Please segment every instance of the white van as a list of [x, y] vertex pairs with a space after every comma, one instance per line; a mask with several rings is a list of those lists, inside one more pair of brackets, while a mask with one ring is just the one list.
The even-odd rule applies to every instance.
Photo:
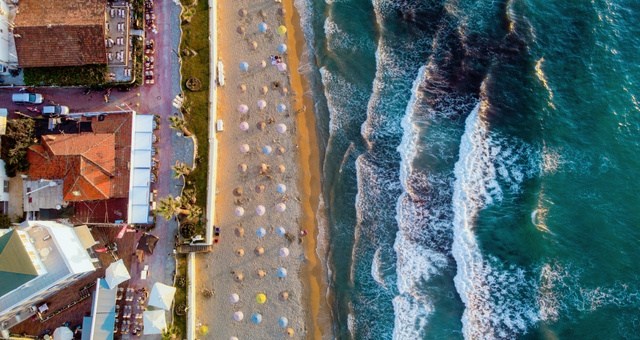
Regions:
[[14, 93], [12, 96], [12, 101], [15, 103], [36, 104], [40, 104], [43, 103], [43, 97], [41, 94], [33, 93], [21, 92], [23, 93]]

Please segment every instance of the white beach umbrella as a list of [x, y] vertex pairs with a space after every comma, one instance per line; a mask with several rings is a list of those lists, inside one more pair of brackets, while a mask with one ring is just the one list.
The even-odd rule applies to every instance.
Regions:
[[265, 146], [263, 146], [262, 151], [265, 155], [269, 155], [271, 154], [273, 150], [271, 146], [267, 145]]
[[287, 128], [285, 124], [280, 123], [276, 125], [276, 131], [279, 133], [284, 134], [287, 130]]
[[249, 129], [249, 125], [248, 122], [244, 121], [240, 123], [239, 127], [241, 131], [247, 131]]
[[238, 303], [240, 299], [239, 295], [236, 293], [232, 293], [230, 296], [229, 301], [233, 304]]
[[244, 316], [243, 312], [239, 311], [238, 311], [233, 314], [233, 319], [236, 321], [242, 321], [244, 317]]
[[263, 33], [267, 32], [268, 28], [268, 25], [264, 22], [262, 22], [258, 24], [258, 30], [262, 33]]
[[263, 216], [265, 214], [266, 210], [266, 208], [262, 205], [258, 205], [255, 210], [257, 215], [259, 216]]
[[161, 309], [168, 310], [171, 308], [176, 290], [176, 287], [166, 285], [160, 282], [156, 282], [152, 287], [149, 297], [148, 306], [156, 307]]
[[239, 217], [243, 216], [244, 214], [244, 208], [240, 207], [236, 207], [235, 210], [235, 215]]
[[143, 311], [143, 325], [144, 329], [143, 334], [148, 335], [161, 334], [166, 327], [166, 318], [164, 310], [153, 310], [149, 311]]
[[111, 263], [105, 272], [105, 280], [109, 288], [112, 289], [116, 287], [121, 283], [126, 281], [130, 279], [131, 277], [122, 259], [118, 260], [118, 261]]
[[265, 228], [261, 227], [257, 229], [256, 234], [259, 238], [261, 238], [265, 236], [266, 234], [267, 233]]
[[261, 99], [257, 101], [257, 106], [260, 110], [264, 110], [262, 109], [266, 108], [267, 104], [265, 100]]
[[286, 233], [286, 232], [285, 228], [284, 228], [280, 226], [276, 228], [276, 234], [280, 236], [284, 236]]
[[249, 64], [246, 62], [241, 62], [239, 65], [241, 71], [247, 72], [249, 68]]
[[279, 184], [277, 184], [276, 189], [277, 192], [281, 194], [285, 193], [287, 189], [286, 185], [281, 183]]
[[278, 321], [278, 325], [283, 328], [287, 327], [288, 323], [288, 319], [285, 317], [280, 317]]
[[73, 337], [73, 332], [67, 327], [59, 327], [54, 330], [53, 335], [53, 339], [56, 340], [73, 340], [74, 336]]
[[246, 153], [250, 151], [250, 148], [248, 144], [243, 144], [240, 146], [240, 150], [242, 153]]
[[287, 66], [286, 63], [281, 62], [276, 64], [277, 70], [281, 72], [285, 72], [287, 70]]
[[228, 339], [230, 340], [239, 340], [237, 337], [233, 336]]
[[286, 209], [286, 205], [283, 203], [280, 203], [276, 204], [275, 210], [279, 212], [284, 212]]
[[279, 249], [279, 256], [282, 257], [288, 257], [290, 253], [289, 249], [285, 247], [283, 247]]
[[278, 45], [277, 50], [280, 53], [285, 53], [287, 50], [287, 45], [283, 43]]
[[241, 113], [243, 114], [248, 112], [249, 111], [249, 107], [245, 104], [240, 104], [237, 109], [239, 113]]
[[286, 111], [287, 107], [285, 104], [281, 103], [279, 104], [278, 104], [276, 108], [279, 113], [282, 113]]
[[276, 272], [277, 277], [280, 278], [285, 278], [287, 275], [287, 270], [285, 268], [281, 267], [279, 267]]

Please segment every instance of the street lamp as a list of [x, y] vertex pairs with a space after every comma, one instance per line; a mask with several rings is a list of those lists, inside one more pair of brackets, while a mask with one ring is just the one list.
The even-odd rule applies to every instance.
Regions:
[[46, 180], [42, 179], [38, 182], [43, 182], [48, 181], [48, 184], [44, 186], [37, 188], [26, 193], [27, 196], [31, 195], [33, 193], [41, 190], [47, 188], [54, 187], [58, 185], [55, 181], [51, 180]]

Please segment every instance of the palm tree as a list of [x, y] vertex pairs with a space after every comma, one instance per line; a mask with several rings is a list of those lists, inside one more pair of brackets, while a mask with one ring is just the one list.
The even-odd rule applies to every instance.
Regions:
[[183, 191], [181, 199], [182, 202], [185, 202], [185, 204], [195, 204], [197, 199], [196, 195], [196, 191], [194, 188], [184, 189]]
[[184, 215], [191, 215], [191, 210], [183, 208], [181, 200], [176, 198], [169, 196], [161, 200], [160, 201], [155, 213], [163, 217], [167, 220], [169, 220], [175, 215], [183, 214]]
[[188, 209], [188, 213], [184, 215], [186, 215], [186, 220], [190, 220], [189, 221], [198, 219], [202, 214], [203, 210], [200, 206], [188, 204], [185, 208], [186, 208]]
[[170, 116], [168, 119], [171, 125], [170, 126], [171, 128], [182, 131], [183, 135], [186, 137], [191, 136], [192, 134], [187, 128], [185, 120], [177, 116]]
[[172, 168], [175, 173], [174, 177], [177, 179], [178, 178], [189, 175], [190, 174], [192, 170], [186, 163], [178, 161], [177, 160], [175, 164]]

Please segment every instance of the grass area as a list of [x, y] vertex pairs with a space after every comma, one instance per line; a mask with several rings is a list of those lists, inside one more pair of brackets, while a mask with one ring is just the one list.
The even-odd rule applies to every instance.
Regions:
[[[181, 285], [176, 281], [176, 287], [177, 289], [174, 298], [174, 318], [173, 323], [174, 329], [178, 334], [178, 339], [186, 337], [186, 314], [182, 315], [178, 315], [175, 313], [176, 307], [182, 304], [187, 305], [187, 291], [186, 285]], [[187, 259], [185, 255], [177, 255], [177, 265], [176, 269], [178, 278], [182, 277], [186, 279], [187, 275]]]
[[[206, 203], [206, 195], [208, 166], [207, 162], [208, 154], [208, 106], [209, 74], [209, 39], [208, 5], [207, 0], [199, 0], [191, 5], [185, 5], [184, 11], [190, 14], [190, 23], [182, 22], [183, 35], [181, 44], [183, 89], [186, 97], [184, 111], [189, 130], [193, 132], [198, 142], [198, 153], [196, 159], [197, 168], [187, 178], [188, 186], [197, 188], [197, 202], [204, 210]], [[184, 82], [191, 77], [197, 77], [202, 83], [202, 89], [197, 92], [191, 92], [184, 86]], [[196, 55], [184, 52], [186, 51], [195, 51]]]
[[78, 85], [95, 86], [105, 83], [105, 76], [107, 73], [107, 65], [85, 65], [87, 66], [69, 67], [54, 67], [32, 68], [25, 68], [23, 71], [25, 84], [36, 86], [43, 85], [72, 86]]

